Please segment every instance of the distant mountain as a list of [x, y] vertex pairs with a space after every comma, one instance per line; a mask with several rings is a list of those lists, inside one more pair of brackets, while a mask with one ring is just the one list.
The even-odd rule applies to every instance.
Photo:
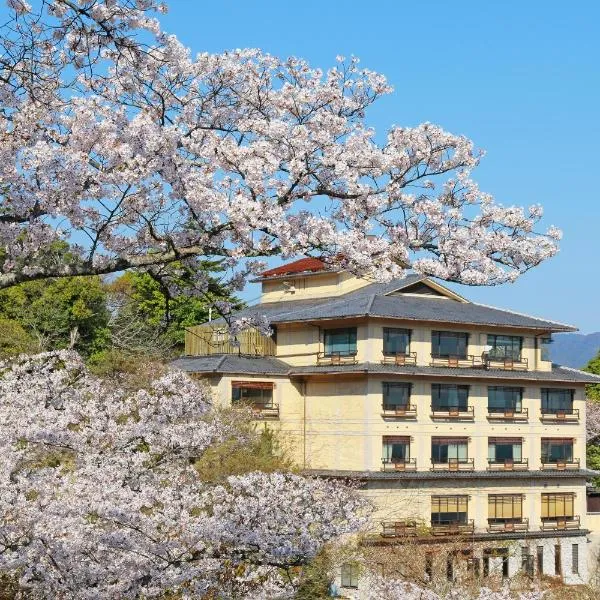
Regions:
[[597, 354], [600, 349], [600, 332], [596, 332], [587, 335], [570, 333], [557, 334], [553, 335], [553, 341], [548, 347], [551, 360], [555, 363], [566, 366], [576, 368], [582, 368]]

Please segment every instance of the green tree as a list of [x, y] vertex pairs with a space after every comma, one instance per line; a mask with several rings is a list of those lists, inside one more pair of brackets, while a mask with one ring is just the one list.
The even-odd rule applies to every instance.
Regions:
[[37, 348], [36, 342], [18, 322], [8, 319], [0, 318], [0, 359], [6, 358], [24, 353], [36, 352]]
[[[600, 351], [595, 357], [591, 359], [583, 370], [600, 376]], [[586, 394], [589, 399], [596, 401], [600, 401], [600, 384], [592, 384], [587, 386], [586, 387]]]

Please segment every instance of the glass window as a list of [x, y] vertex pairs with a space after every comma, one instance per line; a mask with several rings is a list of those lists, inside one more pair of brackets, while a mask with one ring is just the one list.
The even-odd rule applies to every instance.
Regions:
[[349, 356], [355, 355], [357, 350], [357, 328], [342, 328], [338, 329], [325, 330], [324, 335], [324, 341], [325, 355], [328, 356], [334, 355]]
[[523, 392], [522, 388], [515, 387], [493, 386], [488, 386], [488, 413], [503, 413], [508, 410], [511, 410], [517, 413], [522, 412], [522, 398]]
[[468, 333], [439, 331], [432, 331], [432, 356], [445, 358], [447, 357], [466, 358], [467, 354], [468, 340]]
[[410, 437], [402, 436], [383, 436], [383, 458], [385, 462], [391, 462], [389, 463], [409, 461], [410, 457]]
[[432, 440], [432, 460], [436, 463], [447, 463], [451, 460], [456, 460], [459, 462], [466, 462], [468, 458], [468, 438], [438, 438], [434, 437]]
[[523, 496], [519, 494], [515, 495], [488, 495], [488, 521], [495, 523], [503, 523], [520, 522], [522, 519], [522, 510]]
[[359, 569], [357, 563], [344, 563], [341, 568], [341, 586], [348, 588], [358, 588]]
[[383, 328], [383, 353], [386, 355], [409, 354], [410, 348], [410, 341], [411, 331], [406, 329], [388, 328]]
[[558, 518], [573, 518], [574, 514], [574, 494], [570, 493], [542, 493], [542, 519], [551, 520]]
[[247, 403], [254, 407], [261, 408], [269, 408], [273, 406], [273, 383], [269, 382], [256, 382], [250, 381], [246, 382], [234, 381], [232, 384], [232, 404], [243, 402]]
[[446, 384], [432, 384], [432, 410], [444, 410], [457, 409], [463, 411], [468, 410], [468, 402], [469, 386], [454, 385]]
[[573, 413], [573, 402], [574, 390], [570, 389], [556, 389], [542, 388], [542, 413], [556, 413], [558, 412]]
[[466, 524], [468, 519], [468, 496], [433, 496], [432, 500], [431, 521], [432, 525], [457, 524]]
[[521, 358], [523, 338], [518, 336], [488, 334], [487, 339], [487, 345], [491, 347], [488, 353], [489, 358], [498, 360], [511, 359], [518, 362]]
[[577, 544], [572, 544], [572, 551], [571, 555], [572, 561], [572, 573], [574, 574], [578, 574], [579, 572], [579, 545]]
[[542, 455], [541, 459], [543, 463], [569, 462], [573, 462], [573, 439], [551, 438], [542, 438]]
[[488, 443], [488, 459], [492, 462], [503, 462], [508, 461], [521, 462], [522, 458], [522, 438], [489, 438]]
[[410, 400], [411, 388], [411, 383], [400, 383], [392, 382], [394, 383], [383, 382], [383, 401], [384, 409], [389, 410], [394, 410], [397, 408], [408, 408]]

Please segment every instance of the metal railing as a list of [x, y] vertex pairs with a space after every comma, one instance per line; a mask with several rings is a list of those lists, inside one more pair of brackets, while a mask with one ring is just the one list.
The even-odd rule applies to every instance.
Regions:
[[357, 352], [347, 352], [335, 351], [333, 352], [318, 352], [317, 357], [317, 365], [332, 365], [353, 364], [357, 364], [356, 356], [357, 358]]
[[258, 403], [254, 402], [249, 405], [252, 412], [257, 418], [261, 418], [263, 419], [267, 418], [278, 419], [279, 417], [279, 408], [278, 404], [274, 403]]
[[417, 405], [399, 405], [387, 404], [383, 403], [382, 406], [382, 416], [390, 418], [416, 418], [417, 414]]
[[476, 357], [472, 355], [458, 356], [440, 356], [432, 353], [430, 366], [435, 367], [465, 368], [473, 368], [479, 366], [479, 367], [483, 366], [480, 360], [476, 360]]
[[492, 356], [484, 354], [482, 358], [485, 369], [515, 370], [528, 371], [528, 359], [523, 357], [515, 358], [495, 356]]
[[579, 422], [579, 409], [556, 409], [552, 410], [541, 408], [541, 420], [547, 421], [560, 422]]
[[387, 538], [391, 538], [409, 536], [413, 536], [417, 534], [418, 530], [417, 521], [398, 521], [382, 522], [382, 530], [380, 535]]
[[567, 470], [580, 470], [580, 460], [579, 458], [568, 460], [567, 459], [561, 460], [550, 460], [546, 457], [541, 457], [541, 470], [556, 470], [560, 471]]
[[513, 408], [497, 409], [492, 410], [488, 407], [487, 419], [510, 420], [528, 420], [528, 408], [522, 408], [519, 410]]
[[528, 460], [527, 458], [518, 460], [516, 459], [508, 459], [500, 460], [488, 459], [488, 471], [521, 471], [529, 469]]
[[383, 355], [382, 364], [392, 364], [400, 366], [410, 365], [411, 366], [416, 366], [417, 362], [417, 352], [401, 353], [385, 353], [384, 351]]
[[466, 522], [446, 523], [442, 524], [438, 523], [432, 523], [431, 527], [433, 535], [447, 535], [468, 534], [472, 534], [474, 531], [474, 520], [467, 520]]
[[580, 516], [566, 516], [564, 517], [542, 518], [541, 526], [541, 530], [575, 530], [580, 528]]
[[397, 472], [410, 471], [415, 471], [417, 470], [415, 458], [409, 459], [390, 459], [382, 458], [382, 471], [393, 471]]
[[436, 407], [432, 405], [431, 408], [431, 418], [442, 418], [457, 419], [474, 420], [474, 406], [460, 407]]
[[489, 533], [501, 533], [524, 532], [529, 531], [529, 519], [527, 518], [516, 520], [509, 520], [501, 522], [494, 521], [494, 519], [488, 519], [488, 527], [487, 529]]
[[474, 471], [474, 458], [466, 459], [449, 459], [448, 462], [438, 462], [432, 459], [432, 471]]

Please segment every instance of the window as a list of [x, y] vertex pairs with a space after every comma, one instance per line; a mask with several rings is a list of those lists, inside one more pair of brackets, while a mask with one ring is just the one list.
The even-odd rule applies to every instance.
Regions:
[[498, 335], [494, 335], [488, 334], [487, 339], [487, 345], [491, 347], [488, 353], [489, 358], [493, 360], [501, 360], [508, 359], [518, 361], [520, 361], [521, 357], [523, 338], [518, 336]]
[[541, 463], [554, 463], [563, 462], [568, 463], [573, 462], [573, 439], [551, 438], [542, 438], [541, 442], [542, 452]]
[[554, 389], [544, 388], [541, 390], [542, 394], [542, 413], [554, 413], [563, 412], [571, 415], [573, 411], [573, 402], [574, 390], [570, 389]]
[[530, 577], [534, 577], [534, 568], [533, 555], [529, 554], [529, 547], [521, 547], [521, 570]]
[[460, 496], [432, 496], [432, 503], [431, 521], [432, 525], [461, 524], [466, 524], [468, 519], [468, 496], [462, 495]]
[[432, 331], [432, 355], [435, 357], [447, 358], [448, 357], [466, 358], [467, 354], [468, 340], [468, 334], [459, 332]]
[[522, 461], [522, 438], [488, 438], [488, 462], [507, 462], [511, 461], [519, 463]]
[[410, 399], [411, 389], [411, 383], [387, 383], [383, 382], [383, 406], [385, 410], [395, 410], [398, 408], [408, 408]]
[[432, 554], [428, 552], [425, 556], [425, 571], [426, 581], [431, 581], [433, 577], [433, 556]]
[[325, 330], [324, 335], [324, 342], [325, 356], [339, 355], [340, 356], [352, 356], [356, 354], [357, 350], [357, 328], [342, 328], [338, 329]]
[[446, 575], [447, 581], [454, 581], [454, 556], [451, 554], [447, 556], [446, 567]]
[[573, 574], [579, 574], [579, 545], [577, 544], [572, 544], [572, 551], [571, 555], [572, 561], [572, 569], [571, 569]]
[[537, 566], [538, 576], [539, 576], [543, 575], [544, 571], [544, 547], [542, 546], [538, 546], [537, 549]]
[[488, 389], [488, 413], [504, 413], [507, 411], [513, 411], [517, 413], [522, 412], [522, 398], [523, 392], [522, 388], [515, 387], [489, 386]]
[[383, 458], [384, 462], [389, 463], [404, 462], [410, 460], [410, 437], [402, 436], [383, 436]]
[[523, 496], [519, 494], [514, 495], [488, 495], [488, 521], [491, 523], [518, 523], [522, 521], [522, 510]]
[[344, 563], [341, 568], [341, 586], [348, 588], [358, 588], [359, 569], [357, 563]]
[[242, 402], [247, 403], [256, 408], [273, 408], [273, 390], [274, 386], [272, 382], [238, 381], [232, 381], [232, 403], [238, 403]]
[[432, 440], [432, 461], [435, 463], [447, 463], [452, 461], [459, 462], [466, 462], [468, 458], [468, 438], [438, 438], [434, 437]]
[[562, 562], [561, 557], [561, 548], [560, 544], [556, 544], [554, 547], [554, 560], [555, 574], [556, 576], [560, 576], [562, 572], [561, 563]]
[[410, 348], [411, 331], [406, 329], [390, 328], [383, 328], [383, 351], [384, 355], [409, 354]]
[[542, 510], [541, 514], [542, 520], [572, 519], [574, 515], [574, 493], [542, 493]]
[[469, 386], [440, 384], [432, 384], [432, 410], [447, 411], [453, 409], [461, 411], [468, 411], [468, 405]]

